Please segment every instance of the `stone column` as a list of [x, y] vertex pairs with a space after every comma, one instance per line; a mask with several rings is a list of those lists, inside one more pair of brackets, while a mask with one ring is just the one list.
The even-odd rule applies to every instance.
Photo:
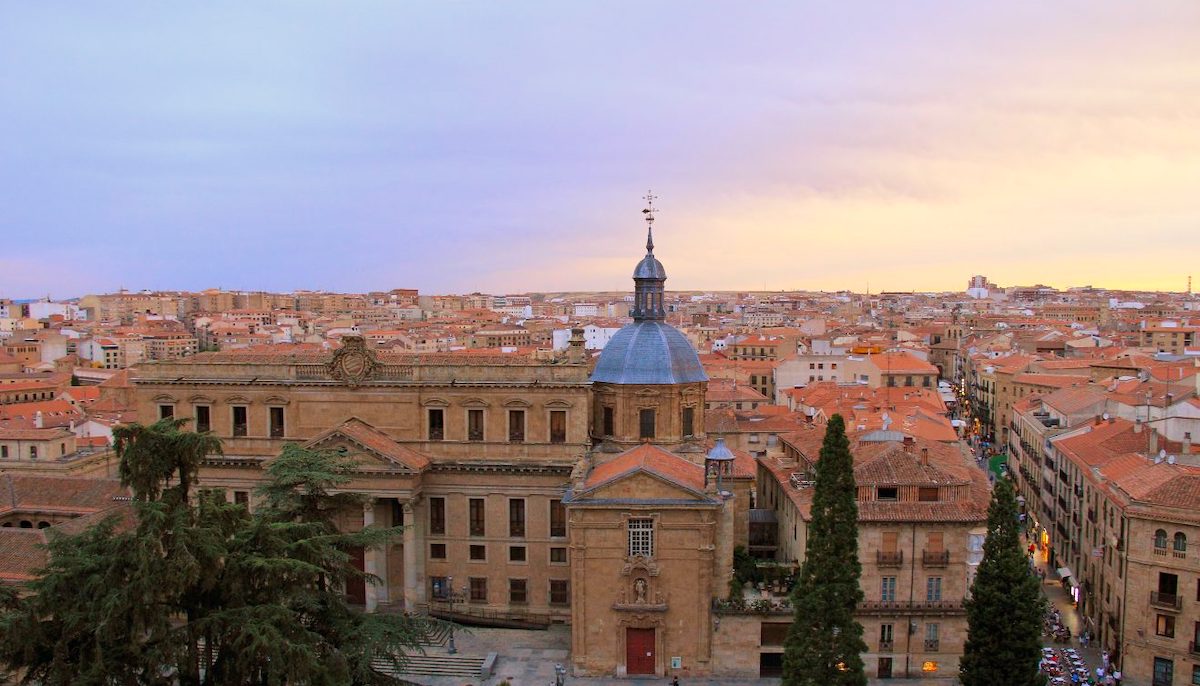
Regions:
[[423, 559], [420, 548], [423, 544], [418, 541], [417, 531], [418, 527], [414, 510], [413, 501], [403, 503], [403, 513], [405, 525], [403, 537], [404, 593], [405, 609], [410, 612], [415, 610], [416, 606], [423, 601], [423, 584], [418, 578], [418, 559]]
[[[374, 548], [365, 548], [364, 553], [364, 572], [368, 575], [376, 575], [378, 568], [377, 560], [378, 550]], [[368, 613], [376, 611], [378, 604], [376, 589], [374, 584], [369, 579], [365, 585], [365, 608]], [[363, 504], [363, 529], [373, 526], [375, 522], [375, 498], [370, 498]]]

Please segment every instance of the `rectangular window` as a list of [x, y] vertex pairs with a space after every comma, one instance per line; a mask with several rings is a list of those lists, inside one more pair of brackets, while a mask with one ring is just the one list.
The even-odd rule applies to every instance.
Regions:
[[655, 436], [655, 409], [646, 408], [639, 411], [639, 437], [643, 439], [653, 439]]
[[271, 438], [281, 438], [285, 436], [284, 423], [284, 407], [269, 407], [269, 429]]
[[549, 502], [549, 523], [550, 521], [549, 534], [552, 537], [565, 537], [567, 534], [565, 507], [560, 499], [551, 499]]
[[520, 443], [525, 441], [525, 410], [510, 410], [508, 414], [509, 422], [509, 441], [515, 443]]
[[689, 437], [694, 435], [694, 422], [695, 410], [691, 407], [684, 407], [682, 415], [683, 435]]
[[896, 577], [892, 576], [881, 577], [881, 601], [888, 602], [894, 602], [896, 598]]
[[444, 440], [445, 436], [444, 414], [444, 410], [439, 408], [430, 408], [427, 417], [428, 440], [435, 441], [439, 441]]
[[938, 487], [918, 487], [918, 500], [921, 502], [937, 502], [939, 497], [939, 491]]
[[247, 418], [248, 412], [248, 408], [244, 406], [234, 406], [232, 409], [232, 435], [235, 437], [243, 437], [247, 436], [248, 422]]
[[940, 625], [937, 623], [927, 623], [925, 626], [925, 640], [927, 645], [927, 649], [935, 649], [940, 637]]
[[942, 577], [927, 577], [927, 601], [940, 601], [942, 598]]
[[449, 578], [444, 576], [430, 576], [431, 594], [431, 598], [438, 600], [445, 600], [449, 598], [451, 593]]
[[509, 579], [509, 602], [515, 604], [522, 604], [527, 603], [527, 579]]
[[569, 589], [567, 580], [556, 580], [550, 580], [550, 592], [549, 603], [552, 605], [567, 605], [569, 602]]
[[206, 432], [211, 431], [211, 415], [209, 406], [197, 406], [194, 408], [195, 414], [195, 430], [198, 432]]
[[469, 501], [469, 535], [474, 536], [485, 536], [485, 526], [484, 499], [478, 498], [471, 498]]
[[509, 562], [513, 562], [522, 563], [527, 561], [527, 550], [525, 546], [509, 546]]
[[1156, 635], [1169, 638], [1174, 638], [1175, 634], [1175, 617], [1171, 615], [1158, 614], [1156, 617]]
[[445, 499], [442, 497], [431, 497], [429, 500], [429, 526], [431, 535], [445, 535]]
[[889, 623], [880, 624], [880, 644], [891, 644], [894, 640], [894, 625]]
[[430, 545], [430, 559], [446, 559], [446, 544], [442, 543], [434, 543]]
[[898, 549], [898, 532], [882, 532], [882, 552], [887, 553], [896, 553]]
[[469, 441], [484, 441], [484, 411], [481, 409], [468, 409], [468, 435], [467, 437]]
[[0, 447], [0, 459], [7, 459], [9, 456], [9, 447], [6, 445]]
[[159, 412], [159, 420], [163, 419], [172, 418], [174, 415], [174, 405], [166, 404], [162, 404], [158, 406]]
[[567, 412], [563, 410], [552, 410], [550, 413], [550, 442], [557, 444], [565, 443], [567, 434]]
[[654, 524], [652, 519], [628, 519], [628, 540], [627, 553], [629, 557], [639, 556], [648, 557], [654, 557]]
[[1153, 669], [1153, 686], [1173, 686], [1173, 660], [1167, 658], [1155, 657]]
[[234, 491], [234, 503], [249, 508], [249, 491]]
[[38, 450], [36, 446], [30, 446], [29, 453], [30, 459], [37, 459], [38, 455]]
[[486, 545], [474, 544], [469, 546], [469, 559], [473, 561], [486, 561]]
[[509, 537], [525, 537], [525, 499], [509, 499]]
[[567, 549], [564, 547], [552, 547], [549, 549], [550, 563], [553, 564], [567, 564]]
[[877, 500], [882, 501], [894, 501], [898, 500], [898, 487], [887, 487], [879, 486], [877, 489]]
[[487, 602], [487, 578], [471, 577], [469, 581], [470, 597], [470, 601], [480, 603]]
[[943, 532], [929, 532], [927, 535], [927, 547], [930, 552], [941, 552], [944, 548], [944, 536]]
[[614, 409], [611, 407], [603, 407], [603, 436], [614, 436], [615, 431]]

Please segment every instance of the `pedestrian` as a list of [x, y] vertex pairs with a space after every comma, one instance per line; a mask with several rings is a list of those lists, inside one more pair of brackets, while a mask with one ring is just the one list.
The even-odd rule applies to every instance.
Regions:
[[1122, 673], [1120, 669], [1116, 669], [1112, 674], [1116, 686], [1121, 686], [1122, 678]]
[[671, 686], [680, 686], [680, 684], [678, 676], [674, 676], [671, 683]]

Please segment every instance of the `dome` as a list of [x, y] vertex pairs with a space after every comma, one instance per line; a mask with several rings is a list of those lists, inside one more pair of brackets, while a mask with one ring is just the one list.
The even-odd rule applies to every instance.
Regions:
[[665, 280], [667, 277], [663, 265], [651, 254], [647, 254], [639, 263], [635, 269], [633, 276], [634, 279], [654, 279]]
[[644, 320], [628, 325], [619, 330], [604, 348], [592, 376], [592, 382], [624, 384], [678, 384], [708, 381], [707, 376], [692, 345], [681, 332], [666, 323], [655, 320]]

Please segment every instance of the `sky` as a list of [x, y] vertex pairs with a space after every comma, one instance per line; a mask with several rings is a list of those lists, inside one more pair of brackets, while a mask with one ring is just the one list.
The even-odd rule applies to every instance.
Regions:
[[1200, 275], [1200, 2], [1090, 0], [1047, 2], [527, 2], [287, 1], [113, 2], [5, 3], [0, 9], [0, 297], [66, 297], [124, 289], [369, 290], [415, 287], [426, 293], [627, 290], [646, 237], [641, 211], [648, 188], [659, 197], [654, 239], [672, 290], [962, 290], [973, 273], [1003, 285], [1094, 286], [1182, 291], [1192, 270]]

